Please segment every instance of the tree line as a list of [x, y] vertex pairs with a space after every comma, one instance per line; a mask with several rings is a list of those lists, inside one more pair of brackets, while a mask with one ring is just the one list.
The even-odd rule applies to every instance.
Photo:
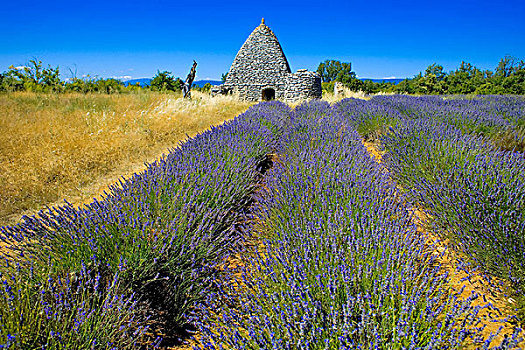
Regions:
[[[79, 78], [72, 73], [73, 78], [63, 81], [60, 77], [60, 70], [59, 66], [53, 67], [50, 65], [44, 67], [41, 61], [36, 59], [31, 59], [25, 66], [19, 67], [10, 66], [7, 71], [0, 73], [0, 92], [30, 91], [35, 92], [54, 92], [58, 93], [65, 92], [98, 93], [120, 93], [144, 90], [159, 91], [163, 92], [172, 91], [176, 92], [181, 91], [184, 83], [180, 78], [172, 76], [170, 71], [158, 71], [148, 86], [143, 86], [139, 83], [126, 85], [122, 81], [112, 78], [95, 78], [88, 76], [83, 78]], [[200, 88], [194, 84], [191, 89], [202, 91], [209, 91], [211, 87], [210, 83]]]
[[[445, 72], [443, 66], [434, 63], [412, 78], [408, 78], [396, 84], [391, 82], [376, 82], [358, 79], [352, 69], [351, 63], [347, 63], [336, 60], [327, 60], [319, 64], [317, 71], [321, 76], [323, 83], [323, 91], [333, 91], [334, 82], [340, 82], [353, 91], [362, 91], [366, 93], [388, 92], [395, 93], [422, 94], [525, 94], [525, 61], [509, 56], [504, 56], [493, 71], [489, 70], [482, 70], [467, 62], [462, 62], [455, 71]], [[0, 74], [0, 92], [28, 91], [39, 92], [45, 92], [118, 93], [146, 90], [167, 92], [172, 91], [176, 92], [181, 91], [184, 83], [180, 78], [172, 76], [170, 71], [158, 71], [148, 86], [143, 86], [139, 83], [128, 85], [117, 79], [111, 78], [96, 78], [90, 77], [78, 78], [74, 73], [72, 78], [67, 80], [61, 80], [59, 67], [44, 66], [40, 60], [32, 59], [24, 67], [16, 67], [12, 66], [6, 71]], [[207, 84], [200, 88], [193, 84], [192, 89], [206, 92], [210, 90], [211, 85]], [[222, 78], [227, 78], [225, 73]]]
[[482, 70], [469, 63], [463, 61], [457, 69], [446, 73], [442, 65], [435, 63], [427, 67], [424, 73], [420, 72], [412, 78], [408, 78], [396, 84], [391, 82], [375, 82], [367, 80], [359, 80], [351, 69], [351, 63], [345, 63], [334, 60], [327, 60], [319, 64], [317, 71], [321, 76], [323, 83], [323, 90], [328, 91], [333, 91], [334, 82], [341, 82], [352, 91], [361, 91], [368, 93], [386, 92], [416, 94], [525, 94], [525, 61], [509, 56], [504, 56], [493, 71], [489, 70]]

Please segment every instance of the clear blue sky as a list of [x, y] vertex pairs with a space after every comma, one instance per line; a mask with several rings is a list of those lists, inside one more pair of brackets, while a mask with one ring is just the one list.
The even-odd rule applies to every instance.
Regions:
[[54, 66], [59, 65], [64, 78], [70, 77], [69, 68], [79, 77], [86, 74], [101, 77], [153, 77], [157, 70], [169, 70], [176, 76], [185, 77], [194, 58], [198, 63], [197, 79], [220, 79], [221, 74], [227, 71], [241, 45], [263, 17], [279, 39], [293, 71], [303, 67], [314, 71], [322, 60], [333, 59], [349, 62], [359, 77], [379, 78], [392, 77], [411, 77], [435, 62], [443, 65], [447, 71], [455, 69], [463, 59], [482, 69], [494, 69], [500, 58], [508, 54], [525, 60], [525, 0], [510, 0], [396, 1], [392, 0], [352, 1], [326, 0], [276, 1], [272, 0], [242, 1], [215, 0], [181, 1], [148, 0], [106, 1], [95, 0], [77, 1], [44, 1], [3, 1], [0, 10], [0, 73], [12, 65], [22, 65], [34, 57]]

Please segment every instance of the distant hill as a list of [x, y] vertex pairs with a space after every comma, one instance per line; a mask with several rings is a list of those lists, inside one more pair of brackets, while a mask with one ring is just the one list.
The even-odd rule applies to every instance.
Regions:
[[[139, 82], [142, 87], [150, 85], [152, 78], [142, 78], [138, 79], [133, 79], [122, 82], [125, 86], [132, 85], [133, 85]], [[203, 87], [206, 83], [210, 83], [212, 85], [219, 85], [223, 83], [221, 81], [209, 80], [200, 80], [198, 81], [194, 81], [193, 85], [195, 85], [199, 87]]]
[[201, 80], [197, 81], [193, 81], [195, 82], [192, 84], [199, 86], [199, 87], [203, 87], [206, 83], [210, 83], [212, 85], [220, 85], [224, 82], [221, 81], [209, 80]]
[[150, 86], [149, 85], [152, 79], [150, 78], [141, 78], [139, 79], [130, 79], [132, 80], [123, 81], [123, 84], [126, 86], [130, 85], [134, 85], [139, 82], [142, 87], [146, 86]]

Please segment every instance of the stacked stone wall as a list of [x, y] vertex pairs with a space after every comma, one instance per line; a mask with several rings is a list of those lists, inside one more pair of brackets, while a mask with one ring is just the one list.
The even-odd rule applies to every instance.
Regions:
[[240, 99], [248, 101], [262, 101], [262, 91], [269, 88], [275, 90], [275, 98], [281, 100], [285, 99], [285, 83], [278, 83], [276, 84], [239, 84], [235, 86], [232, 90], [233, 93], [238, 95]]
[[292, 102], [305, 99], [321, 98], [322, 94], [321, 78], [319, 74], [315, 72], [310, 72], [305, 69], [300, 69], [294, 74], [289, 74], [286, 79], [284, 99], [289, 102]]

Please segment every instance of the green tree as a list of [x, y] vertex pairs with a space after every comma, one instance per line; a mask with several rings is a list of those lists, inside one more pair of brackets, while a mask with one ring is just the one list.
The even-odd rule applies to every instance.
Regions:
[[332, 93], [334, 90], [334, 82], [322, 82], [321, 87], [322, 85], [322, 92], [325, 93]]
[[135, 84], [129, 84], [128, 86], [124, 87], [124, 89], [123, 91], [131, 92], [135, 92], [140, 91], [142, 90], [142, 86], [141, 86], [140, 82], [136, 82]]
[[61, 91], [64, 85], [60, 78], [59, 67], [52, 68], [49, 64], [47, 68], [43, 68], [42, 61], [35, 59], [31, 59], [25, 66], [19, 67], [10, 66], [8, 71], [5, 74], [4, 84], [10, 84], [10, 90], [24, 90], [41, 92], [44, 91]]
[[345, 82], [349, 82], [356, 77], [355, 73], [351, 71], [351, 63], [346, 63], [335, 60], [327, 60], [319, 64], [317, 71], [321, 76], [322, 81], [325, 82], [337, 81], [345, 83]]
[[89, 75], [83, 79], [77, 78], [78, 77], [73, 77], [70, 81], [65, 84], [65, 88], [64, 89], [65, 91], [69, 91], [85, 93], [94, 92], [96, 91], [96, 86], [94, 78], [93, 80]]
[[356, 78], [354, 79], [350, 79], [349, 81], [345, 81], [344, 84], [344, 85], [352, 91], [356, 91], [356, 92], [360, 91], [364, 91], [365, 87], [365, 83], [362, 81]]
[[519, 62], [517, 58], [507, 55], [501, 59], [495, 71], [495, 75], [505, 78], [521, 70], [525, 69], [525, 61], [521, 60]]
[[211, 90], [211, 86], [213, 86], [209, 83], [206, 83], [201, 89], [202, 92], [209, 92]]
[[15, 73], [14, 69], [10, 69], [13, 67], [9, 67], [11, 68], [7, 71], [1, 74], [0, 81], [0, 91], [5, 91], [9, 92], [18, 91], [22, 91], [25, 89], [24, 86], [24, 82], [18, 78], [18, 77]]
[[124, 84], [119, 80], [113, 78], [110, 78], [106, 79], [99, 79], [95, 81], [96, 88], [95, 88], [97, 92], [107, 93], [108, 94], [117, 93], [121, 92], [124, 86]]
[[446, 89], [446, 85], [444, 82], [444, 78], [447, 76], [443, 69], [443, 66], [434, 63], [426, 68], [424, 76], [418, 76], [418, 88], [420, 89], [420, 93], [429, 94], [441, 94], [445, 93]]
[[162, 71], [164, 72], [157, 71], [156, 76], [152, 80], [150, 84], [150, 88], [155, 91], [179, 91], [183, 88], [181, 84], [183, 82], [178, 78], [174, 78], [169, 71]]
[[42, 61], [35, 59], [33, 59], [28, 61], [30, 62], [22, 69], [18, 70], [20, 78], [26, 82], [30, 82], [36, 85], [38, 85], [42, 82], [43, 76]]
[[413, 80], [408, 78], [404, 80], [393, 86], [392, 91], [396, 93], [401, 93], [412, 94], [416, 93], [413, 84]]
[[443, 66], [433, 63], [433, 64], [427, 67], [425, 71], [425, 77], [433, 76], [436, 80], [441, 81], [445, 78], [446, 74], [443, 69]]
[[48, 91], [58, 92], [62, 91], [64, 86], [64, 82], [60, 78], [59, 67], [53, 68], [48, 64], [48, 68], [44, 68], [42, 71], [42, 79], [41, 83], [45, 88]]
[[221, 80], [223, 83], [226, 82], [227, 77], [229, 72], [226, 72], [221, 75]]
[[465, 94], [474, 93], [477, 88], [482, 85], [483, 81], [478, 81], [483, 73], [477, 68], [471, 64], [464, 61], [462, 61], [459, 68], [449, 74], [446, 78], [447, 92], [453, 94]]
[[516, 70], [510, 75], [502, 80], [501, 86], [505, 93], [514, 94], [525, 94], [525, 69], [519, 69], [521, 70]]

